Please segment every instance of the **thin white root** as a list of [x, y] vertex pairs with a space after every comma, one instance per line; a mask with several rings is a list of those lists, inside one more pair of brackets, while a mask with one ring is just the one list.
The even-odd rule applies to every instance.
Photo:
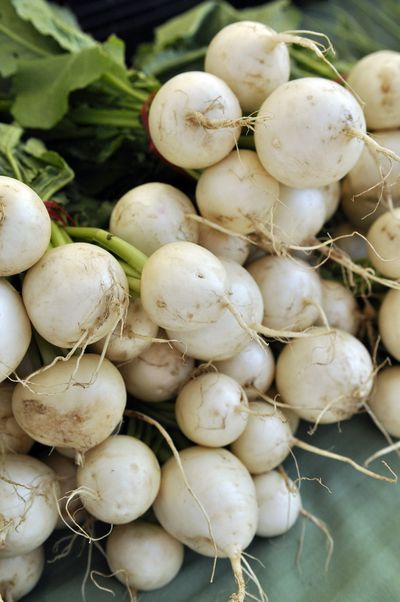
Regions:
[[325, 572], [328, 572], [330, 562], [333, 554], [334, 546], [334, 541], [329, 529], [325, 522], [303, 508], [301, 508], [300, 512], [302, 516], [303, 516], [309, 520], [323, 532], [326, 538], [327, 551], [327, 555], [325, 563]]
[[318, 448], [296, 438], [292, 438], [292, 445], [312, 453], [348, 464], [361, 473], [378, 480], [380, 480], [391, 483], [396, 483], [398, 479], [397, 475], [393, 471], [386, 462], [382, 461], [384, 465], [393, 476], [390, 477], [376, 473], [360, 465], [350, 458], [346, 456]]
[[106, 574], [96, 570], [92, 570], [90, 573], [90, 578], [93, 584], [100, 590], [110, 594], [115, 597], [115, 592], [111, 588], [107, 588], [99, 584], [96, 578], [98, 576], [106, 579], [114, 577], [118, 574], [122, 573], [126, 581], [125, 586], [128, 593], [129, 598], [129, 602], [137, 602], [137, 591], [130, 587], [127, 581], [127, 572], [123, 569], [107, 574]]
[[[364, 462], [365, 466], [367, 466], [372, 462], [377, 459], [392, 452], [400, 450], [400, 440], [396, 442], [379, 450], [373, 454]], [[385, 461], [382, 463], [386, 465]]]
[[232, 568], [237, 585], [237, 591], [229, 596], [229, 602], [244, 602], [246, 594], [246, 588], [243, 574], [242, 561], [242, 557], [240, 553], [232, 557], [230, 560]]
[[252, 115], [241, 117], [237, 119], [210, 119], [205, 116], [204, 113], [197, 111], [193, 111], [186, 116], [187, 123], [208, 129], [215, 130], [225, 128], [247, 127], [250, 130], [254, 130], [255, 123], [261, 119], [265, 120], [265, 118], [261, 118], [257, 116]]

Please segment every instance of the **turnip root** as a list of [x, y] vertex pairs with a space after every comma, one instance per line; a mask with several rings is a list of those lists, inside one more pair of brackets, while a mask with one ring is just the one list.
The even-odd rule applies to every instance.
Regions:
[[167, 585], [178, 573], [182, 565], [184, 556], [184, 547], [178, 540], [174, 538], [158, 525], [142, 521], [136, 521], [128, 525], [123, 525], [115, 527], [107, 539], [106, 554], [109, 566], [115, 577], [130, 589], [133, 593], [137, 591], [151, 591]]
[[370, 354], [361, 342], [349, 333], [336, 329], [327, 332], [315, 327], [309, 337], [294, 340], [287, 344], [278, 358], [276, 370], [276, 387], [283, 400], [303, 419], [317, 423], [329, 423], [338, 422], [349, 418], [363, 406], [373, 386], [374, 370]]
[[118, 370], [109, 360], [105, 359], [100, 363], [100, 356], [93, 354], [87, 354], [79, 358], [74, 356], [64, 362], [58, 362], [51, 367], [38, 373], [30, 379], [28, 388], [21, 383], [16, 386], [13, 395], [12, 408], [17, 422], [33, 439], [51, 447], [70, 447], [82, 453], [99, 444], [111, 434], [122, 418], [126, 402], [126, 390], [123, 379]]
[[367, 249], [367, 243], [365, 237], [357, 234], [356, 235], [354, 226], [347, 222], [343, 222], [332, 229], [330, 233], [335, 242], [335, 246], [342, 250], [350, 257], [353, 262], [359, 260], [365, 260], [368, 254]]
[[247, 412], [248, 404], [247, 398], [243, 389], [233, 378], [221, 373], [209, 372], [189, 381], [183, 386], [176, 400], [175, 413], [178, 425], [183, 434], [196, 444], [212, 447], [224, 447], [237, 439], [246, 427], [248, 416]]
[[320, 314], [318, 307], [322, 300], [322, 295], [320, 279], [316, 272], [302, 260], [270, 255], [257, 260], [248, 265], [248, 270], [260, 288], [264, 304], [263, 324], [267, 327], [282, 330], [303, 330], [313, 324]]
[[257, 154], [264, 168], [281, 183], [296, 188], [310, 188], [321, 187], [339, 180], [350, 171], [360, 156], [364, 145], [363, 141], [355, 137], [355, 132], [365, 135], [365, 121], [361, 107], [351, 93], [336, 82], [316, 77], [295, 79], [280, 86], [266, 99], [261, 107], [255, 127], [255, 141]]
[[250, 21], [241, 21], [229, 25], [220, 30], [211, 41], [207, 49], [205, 61], [205, 71], [212, 73], [225, 81], [236, 95], [243, 110], [247, 112], [252, 112], [258, 110], [262, 103], [275, 88], [288, 81], [290, 73], [290, 61], [289, 54], [286, 44], [279, 40], [279, 35], [271, 28], [261, 23]]
[[400, 362], [400, 291], [396, 290], [391, 290], [385, 294], [379, 309], [378, 318], [379, 332], [383, 344], [391, 355]]
[[[175, 458], [168, 460], [162, 468], [161, 488], [153, 506], [157, 518], [165, 530], [188, 547], [201, 554], [212, 557], [216, 556], [230, 559], [238, 586], [238, 592], [230, 598], [236, 602], [243, 602], [245, 595], [245, 585], [241, 565], [242, 554], [253, 538], [257, 529], [258, 516], [255, 486], [247, 470], [237, 458], [224, 448], [211, 449], [197, 446], [183, 450], [180, 454], [182, 467], [180, 468]], [[182, 469], [192, 489], [189, 490], [182, 476]], [[209, 523], [205, 517], [204, 512], [208, 515]]]
[[279, 196], [279, 183], [267, 173], [261, 164], [255, 152], [251, 150], [241, 150], [240, 153], [234, 151], [221, 161], [203, 171], [198, 181], [196, 189], [196, 198], [200, 213], [205, 218], [238, 233], [247, 234], [254, 231], [258, 222], [265, 222], [269, 217], [271, 210]]
[[77, 469], [77, 482], [79, 494], [83, 504], [90, 514], [103, 521], [114, 524], [127, 524], [145, 513], [151, 506], [158, 492], [160, 484], [160, 468], [156, 457], [150, 448], [138, 439], [125, 435], [117, 435], [110, 437], [94, 448], [86, 452], [84, 464]]
[[37, 262], [46, 251], [50, 241], [51, 231], [51, 222], [45, 205], [36, 193], [27, 185], [13, 178], [5, 176], [0, 176], [0, 236], [2, 242], [0, 252], [0, 276], [9, 276], [25, 271]]
[[219, 259], [207, 250], [196, 244], [189, 242], [176, 242], [164, 245], [152, 254], [145, 264], [141, 278], [141, 297], [143, 308], [153, 322], [166, 329], [183, 330], [194, 330], [216, 322], [222, 313], [226, 304], [227, 275], [224, 268]]
[[140, 299], [136, 298], [130, 298], [129, 303], [128, 310], [123, 324], [118, 324], [114, 330], [109, 341], [104, 337], [90, 346], [91, 351], [101, 354], [106, 346], [106, 357], [115, 363], [129, 361], [138, 356], [151, 346], [158, 332], [158, 326], [150, 320], [143, 308]]
[[215, 323], [200, 329], [185, 332], [181, 331], [168, 330], [167, 334], [174, 345], [180, 352], [200, 360], [222, 360], [233, 356], [246, 346], [256, 334], [252, 329], [252, 325], [260, 324], [263, 313], [263, 306], [261, 293], [255, 281], [246, 269], [234, 262], [220, 259], [221, 263], [225, 269], [228, 279], [226, 308], [221, 316]]
[[366, 55], [354, 65], [349, 74], [347, 80], [349, 85], [361, 98], [364, 103], [364, 111], [368, 128], [374, 129], [400, 128], [400, 53], [392, 50], [381, 50]]
[[164, 244], [180, 240], [186, 240], [196, 243], [198, 239], [198, 226], [196, 222], [187, 218], [187, 214], [196, 213], [195, 207], [186, 195], [175, 187], [168, 184], [156, 182], [150, 182], [131, 189], [121, 197], [114, 206], [111, 214], [109, 231], [133, 245], [147, 255], [151, 255], [156, 250]]
[[8, 381], [3, 381], [0, 385], [0, 454], [9, 453], [17, 453], [26, 454], [31, 448], [34, 442], [32, 438], [20, 428], [13, 415], [12, 410], [12, 396], [15, 384]]
[[300, 492], [293, 482], [289, 479], [286, 480], [279, 472], [274, 470], [253, 477], [256, 491], [259, 513], [257, 531], [257, 535], [263, 537], [273, 537], [281, 535], [287, 532], [295, 523], [299, 515], [302, 506]]
[[389, 366], [378, 373], [373, 391], [372, 392], [368, 404], [379, 424], [389, 435], [396, 437], [400, 437], [400, 366]]
[[0, 383], [15, 370], [25, 355], [30, 343], [31, 337], [31, 325], [25, 308], [20, 295], [12, 285], [4, 278], [0, 278], [0, 313], [1, 317], [0, 328], [0, 338], [1, 342], [0, 351]]
[[262, 346], [257, 341], [252, 341], [242, 349], [239, 353], [226, 360], [216, 361], [214, 364], [218, 371], [235, 379], [244, 389], [249, 400], [253, 400], [258, 396], [258, 392], [264, 393], [271, 385], [274, 378], [275, 368], [275, 361], [272, 353], [270, 347]]
[[0, 558], [7, 558], [30, 553], [44, 542], [54, 529], [58, 519], [57, 500], [59, 496], [59, 488], [53, 471], [47, 466], [35, 458], [20, 454], [6, 454], [0, 457], [0, 513], [1, 525], [0, 548]]
[[[347, 332], [356, 336], [360, 323], [361, 315], [357, 303], [353, 294], [344, 285], [337, 281], [321, 279], [322, 293], [322, 307], [330, 327], [339, 329]], [[315, 324], [323, 326], [323, 321], [320, 317]]]
[[0, 598], [3, 597], [4, 602], [16, 602], [32, 591], [37, 584], [42, 574], [45, 561], [44, 548], [40, 546], [29, 553], [13, 557], [0, 559]]
[[243, 266], [249, 255], [249, 243], [244, 240], [240, 237], [222, 232], [206, 224], [199, 223], [199, 237], [198, 244], [204, 247], [220, 258], [236, 262]]
[[75, 243], [60, 246], [48, 251], [26, 274], [23, 284], [23, 300], [32, 323], [41, 336], [54, 345], [66, 348], [82, 347], [100, 339], [114, 329], [118, 322], [122, 322], [128, 306], [128, 283], [124, 272], [116, 259], [107, 251], [97, 246], [86, 243]]
[[129, 393], [135, 397], [148, 402], [156, 402], [165, 401], [174, 397], [182, 386], [189, 378], [194, 368], [194, 360], [175, 349], [172, 344], [166, 342], [154, 342], [150, 347], [137, 357], [130, 361], [123, 364], [119, 368]]
[[[83, 510], [82, 503], [78, 496], [72, 497], [72, 499], [70, 494], [77, 488], [77, 467], [72, 458], [68, 458], [53, 450], [51, 453], [41, 458], [43, 462], [53, 470], [59, 486], [59, 516], [55, 529], [64, 529], [74, 523], [78, 522], [83, 515]], [[72, 450], [73, 456], [75, 455], [74, 449]]]
[[368, 246], [368, 256], [375, 269], [385, 276], [395, 279], [400, 278], [400, 207], [391, 211], [387, 211], [374, 221], [367, 234]]
[[211, 74], [197, 71], [181, 73], [167, 81], [156, 94], [150, 107], [149, 116], [149, 125], [151, 138], [159, 153], [170, 162], [184, 168], [204, 168], [214, 164], [227, 156], [234, 146], [240, 135], [241, 121], [241, 109], [237, 98], [225, 82]]

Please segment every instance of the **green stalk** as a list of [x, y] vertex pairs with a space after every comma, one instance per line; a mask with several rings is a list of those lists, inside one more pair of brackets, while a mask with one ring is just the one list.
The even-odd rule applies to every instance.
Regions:
[[51, 243], [53, 248], [61, 246], [72, 242], [72, 240], [54, 220], [51, 220]]
[[136, 279], [140, 279], [140, 273], [123, 260], [119, 259], [119, 262], [127, 277], [131, 277]]
[[134, 89], [125, 82], [113, 74], [109, 72], [103, 75], [103, 79], [112, 86], [134, 98], [142, 102], [142, 103], [146, 101], [148, 94], [140, 92]]
[[135, 129], [142, 127], [140, 122], [133, 110], [117, 109], [101, 109], [89, 107], [79, 107], [70, 113], [71, 120], [80, 125], [102, 125], [116, 127], [123, 127]]
[[129, 285], [130, 292], [136, 296], [140, 296], [140, 279], [132, 277], [133, 276], [127, 276], [128, 285]]
[[207, 47], [203, 47], [187, 52], [179, 57], [175, 57], [168, 59], [164, 60], [159, 60], [156, 66], [150, 68], [150, 74], [156, 77], [161, 73], [170, 69], [174, 69], [174, 70], [178, 67], [186, 65], [186, 64], [197, 60], [204, 57], [207, 51]]
[[77, 239], [84, 242], [95, 243], [121, 258], [131, 267], [137, 272], [141, 274], [147, 258], [143, 253], [122, 239], [110, 233], [105, 230], [91, 227], [76, 227], [68, 226], [64, 228], [67, 233], [73, 240]]

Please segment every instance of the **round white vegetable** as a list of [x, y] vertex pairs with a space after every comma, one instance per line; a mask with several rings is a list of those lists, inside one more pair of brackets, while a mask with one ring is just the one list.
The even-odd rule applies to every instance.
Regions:
[[8, 381], [5, 381], [0, 384], [0, 454], [15, 452], [25, 454], [30, 450], [34, 442], [32, 438], [20, 428], [13, 415], [12, 410], [12, 396], [15, 384]]
[[237, 236], [227, 234], [205, 224], [199, 223], [199, 238], [198, 243], [220, 258], [236, 262], [243, 265], [247, 259], [249, 254], [249, 243]]
[[257, 535], [263, 537], [273, 537], [281, 535], [289, 531], [296, 521], [300, 513], [302, 507], [300, 493], [298, 489], [290, 479], [286, 481], [277, 471], [273, 471], [255, 476], [253, 478], [255, 486], [259, 511], [259, 516], [257, 530]]
[[213, 362], [218, 371], [235, 379], [244, 389], [249, 400], [253, 400], [258, 396], [258, 392], [264, 393], [268, 390], [274, 378], [275, 368], [275, 361], [270, 348], [255, 341], [252, 341], [242, 349], [239, 353], [226, 360]]
[[53, 450], [50, 454], [42, 457], [42, 461], [54, 471], [60, 489], [59, 500], [59, 508], [61, 516], [58, 516], [58, 520], [56, 525], [56, 529], [64, 529], [72, 523], [70, 516], [71, 514], [74, 521], [78, 523], [83, 514], [82, 507], [82, 503], [79, 496], [70, 497], [76, 488], [77, 484], [77, 467], [72, 458], [68, 458]]
[[107, 358], [100, 362], [100, 356], [93, 354], [86, 354], [79, 359], [74, 356], [64, 362], [58, 362], [50, 368], [39, 373], [31, 379], [29, 389], [20, 383], [16, 387], [13, 394], [12, 408], [17, 422], [33, 439], [51, 447], [70, 447], [82, 453], [100, 443], [110, 435], [121, 420], [126, 402], [126, 390], [123, 379], [117, 368]]
[[134, 591], [151, 591], [167, 585], [178, 573], [182, 565], [184, 556], [184, 548], [182, 544], [170, 535], [160, 526], [142, 521], [135, 521], [134, 523], [115, 527], [107, 539], [106, 548], [107, 561], [116, 578]]
[[233, 356], [246, 346], [252, 338], [252, 332], [248, 332], [232, 312], [232, 308], [241, 316], [241, 320], [250, 327], [261, 323], [263, 312], [263, 306], [261, 293], [255, 281], [245, 268], [234, 262], [221, 260], [228, 276], [229, 286], [227, 293], [227, 299], [231, 308], [226, 308], [221, 316], [214, 324], [200, 329], [185, 332], [168, 330], [168, 335], [176, 348], [182, 353], [200, 360], [222, 360]]
[[261, 164], [255, 152], [251, 150], [236, 150], [231, 153], [225, 159], [203, 171], [198, 181], [196, 189], [196, 198], [200, 213], [205, 218], [238, 233], [247, 234], [255, 231], [257, 223], [264, 223], [270, 216], [271, 210], [279, 196], [279, 183], [267, 173]]
[[389, 353], [399, 361], [400, 361], [400, 291], [392, 289], [386, 293], [379, 309], [378, 318], [379, 333], [383, 344]]
[[1, 239], [0, 260], [0, 276], [8, 276], [25, 271], [37, 262], [46, 251], [50, 241], [51, 231], [51, 221], [45, 205], [36, 193], [27, 185], [13, 178], [5, 176], [0, 176], [0, 235]]
[[217, 550], [215, 550], [210, 534], [208, 523], [201, 509], [184, 482], [181, 471], [174, 457], [169, 459], [162, 468], [161, 488], [153, 506], [157, 518], [166, 531], [193, 550], [203, 555], [233, 558], [239, 556], [252, 540], [255, 534], [258, 518], [254, 484], [247, 470], [237, 458], [224, 448], [212, 449], [198, 446], [184, 449], [180, 454], [183, 470], [192, 489], [201, 503], [209, 518]]
[[4, 278], [0, 278], [0, 313], [1, 317], [0, 328], [0, 383], [15, 370], [23, 358], [29, 346], [31, 338], [31, 325], [25, 308], [20, 295], [12, 285]]
[[5, 602], [16, 602], [32, 591], [37, 584], [42, 574], [45, 561], [44, 549], [40, 546], [29, 553], [8, 558], [1, 558], [0, 563], [0, 597], [2, 596]]
[[[112, 334], [107, 347], [106, 356], [110, 361], [117, 362], [123, 362], [131, 360], [139, 355], [151, 346], [158, 332], [158, 326], [152, 322], [144, 310], [139, 298], [130, 298], [128, 309], [124, 323], [117, 325]], [[91, 351], [101, 354], [104, 348], [106, 341], [106, 336], [90, 346]]]
[[174, 397], [185, 382], [189, 379], [194, 367], [194, 359], [176, 350], [168, 341], [164, 342], [155, 342], [146, 350], [132, 361], [125, 363], [119, 368], [129, 393], [135, 397], [150, 402], [158, 402], [168, 400]]
[[332, 423], [350, 418], [364, 403], [372, 389], [374, 368], [370, 354], [361, 342], [349, 333], [337, 329], [327, 332], [315, 327], [314, 335], [292, 341], [286, 345], [277, 360], [276, 377], [276, 387], [283, 400], [302, 418], [311, 422]]
[[368, 128], [373, 129], [383, 129], [400, 127], [400, 53], [392, 50], [381, 50], [369, 54], [357, 62], [348, 75], [347, 82], [360, 97], [365, 104], [364, 111]]
[[[336, 328], [348, 332], [353, 335], [357, 333], [360, 323], [361, 314], [354, 296], [349, 289], [339, 282], [335, 281], [321, 279], [322, 293], [322, 307], [324, 311], [330, 327]], [[322, 318], [319, 318], [315, 324], [323, 326]]]
[[125, 274], [118, 262], [109, 252], [97, 246], [86, 243], [75, 243], [60, 246], [48, 251], [26, 274], [23, 284], [23, 300], [32, 323], [41, 336], [54, 345], [66, 348], [72, 348], [79, 343], [80, 347], [98, 340], [113, 330], [117, 323], [122, 321], [127, 310], [129, 289]]
[[271, 28], [261, 23], [250, 21], [242, 21], [228, 25], [220, 30], [211, 41], [207, 49], [205, 60], [205, 71], [215, 74], [226, 82], [235, 93], [243, 110], [247, 112], [252, 112], [258, 110], [264, 100], [276, 87], [288, 81], [290, 73], [290, 59], [286, 44], [278, 41], [276, 32]]
[[241, 436], [230, 446], [231, 451], [235, 454], [252, 474], [260, 474], [271, 470], [279, 465], [289, 454], [293, 437], [289, 424], [280, 411], [274, 408], [269, 404], [262, 401], [251, 401], [248, 406], [251, 412], [245, 429]]
[[43, 463], [32, 457], [20, 454], [6, 454], [1, 457], [0, 464], [1, 477], [0, 482], [0, 513], [2, 524], [2, 528], [0, 540], [0, 559], [29, 553], [42, 544], [52, 532], [56, 525], [58, 517], [57, 502], [59, 495], [59, 488], [53, 471]]
[[387, 211], [374, 221], [367, 234], [367, 239], [369, 243], [367, 248], [369, 260], [376, 269], [379, 272], [385, 276], [396, 279], [400, 278], [400, 207], [391, 211]]
[[160, 484], [160, 468], [156, 457], [150, 448], [139, 440], [126, 435], [117, 435], [110, 437], [102, 443], [89, 451], [86, 455], [84, 464], [79, 467], [77, 473], [77, 483], [79, 490], [79, 494], [83, 504], [90, 514], [102, 521], [114, 524], [122, 524], [129, 523], [145, 513], [151, 506], [158, 492]]
[[255, 280], [259, 287], [263, 298], [264, 306], [263, 324], [268, 327], [280, 330], [302, 330], [312, 325], [317, 319], [319, 315], [317, 304], [321, 304], [322, 294], [320, 279], [316, 271], [299, 258], [295, 260], [289, 257], [269, 255], [255, 261], [248, 266], [248, 270]]
[[198, 225], [194, 220], [188, 219], [187, 215], [196, 213], [195, 207], [187, 196], [175, 187], [168, 184], [156, 182], [149, 182], [132, 189], [122, 196], [114, 206], [110, 218], [109, 231], [133, 245], [147, 255], [151, 255], [155, 250], [167, 243], [182, 240], [186, 240], [196, 243], [198, 239]]
[[396, 437], [400, 437], [400, 366], [390, 366], [379, 372], [376, 378], [375, 385], [369, 400], [369, 406], [372, 411], [379, 422], [389, 435]]
[[163, 328], [178, 330], [194, 330], [216, 322], [223, 312], [226, 302], [227, 276], [224, 268], [220, 260], [207, 250], [196, 244], [189, 242], [173, 242], [165, 245], [153, 253], [144, 265], [141, 277], [141, 299], [143, 307], [151, 320]]
[[319, 189], [322, 193], [324, 199], [326, 215], [325, 216], [325, 223], [332, 218], [338, 208], [340, 202], [341, 192], [341, 187], [339, 182], [334, 182], [320, 188]]
[[176, 400], [175, 413], [178, 425], [183, 434], [195, 443], [209, 447], [224, 447], [237, 439], [246, 427], [248, 416], [247, 410], [248, 406], [247, 397], [241, 386], [232, 378], [224, 374], [212, 372], [201, 375], [194, 379], [187, 382], [181, 390]]
[[197, 71], [178, 74], [166, 82], [158, 91], [151, 104], [149, 114], [149, 128], [152, 141], [162, 156], [170, 162], [184, 168], [205, 168], [219, 161], [229, 154], [239, 137], [241, 128], [236, 122], [241, 118], [241, 109], [237, 98], [225, 82], [211, 74]]
[[280, 86], [268, 97], [261, 107], [255, 127], [255, 141], [257, 154], [265, 169], [275, 178], [282, 183], [295, 188], [311, 188], [320, 187], [339, 180], [350, 171], [357, 161], [362, 151], [364, 143], [350, 134], [351, 128], [365, 134], [365, 122], [361, 107], [350, 92], [336, 82], [316, 77], [295, 79]]

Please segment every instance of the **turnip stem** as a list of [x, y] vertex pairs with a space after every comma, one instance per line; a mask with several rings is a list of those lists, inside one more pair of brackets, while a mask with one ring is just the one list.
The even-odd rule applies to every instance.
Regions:
[[393, 475], [393, 477], [388, 477], [374, 472], [360, 465], [350, 458], [330, 451], [321, 449], [298, 439], [294, 438], [292, 441], [293, 445], [302, 449], [318, 455], [326, 457], [346, 463], [352, 466], [353, 468], [362, 473], [373, 478], [391, 483], [397, 483], [398, 478], [385, 462], [384, 464], [390, 471]]
[[143, 268], [147, 258], [143, 253], [122, 239], [102, 229], [87, 227], [75, 227], [67, 226], [64, 231], [74, 239], [90, 243], [96, 243], [100, 246], [116, 255], [125, 261], [131, 267], [141, 274]]
[[67, 244], [72, 243], [72, 240], [65, 231], [62, 230], [56, 222], [53, 219], [51, 222], [51, 243], [53, 248]]
[[127, 279], [130, 291], [134, 294], [138, 296], [140, 295], [140, 279], [131, 276], [127, 276]]

